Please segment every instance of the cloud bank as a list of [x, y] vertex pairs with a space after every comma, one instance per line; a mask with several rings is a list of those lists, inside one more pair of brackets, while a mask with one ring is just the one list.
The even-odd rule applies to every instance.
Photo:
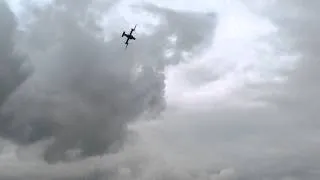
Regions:
[[[0, 158], [0, 179], [54, 179], [62, 180], [85, 179], [99, 180], [106, 179], [159, 179], [262, 180], [282, 180], [319, 179], [319, 128], [317, 108], [318, 103], [317, 62], [319, 38], [317, 34], [319, 27], [315, 1], [306, 2], [298, 1], [279, 1], [267, 6], [262, 14], [270, 20], [277, 29], [270, 34], [255, 34], [248, 40], [249, 34], [243, 27], [238, 35], [235, 31], [227, 31], [222, 39], [219, 33], [214, 34], [215, 26], [219, 29], [222, 20], [237, 18], [243, 20], [250, 16], [246, 7], [233, 2], [226, 6], [238, 11], [221, 11], [216, 15], [206, 13], [184, 12], [141, 4], [133, 7], [159, 16], [160, 21], [151, 35], [137, 35], [139, 40], [132, 44], [124, 54], [121, 41], [116, 35], [109, 41], [103, 41], [103, 31], [93, 20], [99, 19], [100, 14], [93, 14], [87, 10], [97, 5], [82, 1], [76, 6], [70, 1], [59, 1], [65, 8], [57, 8], [57, 4], [35, 11], [37, 19], [28, 26], [28, 30], [17, 43], [28, 53], [35, 67], [35, 72], [10, 97], [2, 107], [1, 131], [3, 135], [0, 144], [3, 148]], [[202, 96], [207, 102], [198, 101], [197, 96], [183, 96], [184, 88], [200, 86], [203, 88], [191, 88], [193, 92], [205, 91], [224, 92], [216, 96]], [[166, 104], [165, 85], [179, 87], [182, 92], [174, 94], [180, 100]], [[185, 82], [166, 84], [164, 70], [174, 71], [186, 75], [177, 79]], [[156, 116], [162, 111], [161, 121], [140, 122], [134, 123], [135, 119], [148, 119]], [[211, 43], [216, 54], [210, 54], [204, 59], [198, 59]], [[246, 5], [260, 12], [263, 8], [246, 1]], [[284, 56], [293, 58], [298, 62], [282, 61]], [[259, 25], [260, 18], [248, 18], [257, 20], [252, 25]], [[222, 81], [217, 86], [203, 85]], [[231, 23], [224, 30], [237, 27]], [[232, 36], [223, 44], [216, 43]], [[258, 42], [266, 42], [269, 46], [262, 46]], [[206, 69], [207, 76], [200, 68], [211, 67]], [[111, 12], [113, 4], [105, 3], [109, 6]], [[195, 70], [190, 68], [190, 64], [196, 66]], [[210, 68], [217, 73], [210, 74]], [[186, 108], [184, 101], [191, 105]], [[261, 56], [252, 56], [252, 52]], [[277, 62], [284, 62], [285, 67]], [[285, 80], [277, 80], [278, 76]]]
[[[125, 52], [122, 45], [115, 46], [120, 39], [115, 37], [109, 41], [104, 41], [102, 28], [96, 22], [101, 15], [98, 10], [91, 13], [90, 9], [97, 5], [88, 1], [81, 1], [74, 4], [70, 1], [55, 1], [42, 9], [32, 6], [27, 7], [34, 12], [32, 22], [28, 24], [19, 44], [27, 50], [35, 65], [36, 69], [32, 76], [13, 94], [3, 107], [3, 122], [1, 126], [6, 137], [18, 144], [27, 145], [46, 140], [50, 142], [43, 155], [45, 161], [51, 163], [69, 159], [67, 151], [71, 150], [79, 152], [81, 157], [99, 155], [112, 151], [112, 145], [120, 143], [125, 137], [127, 123], [132, 121], [144, 114], [155, 116], [165, 108], [164, 89], [164, 76], [163, 72], [166, 65], [171, 63], [169, 58], [167, 63], [163, 54], [166, 49], [164, 45], [168, 43], [167, 36], [174, 34], [179, 38], [189, 36], [176, 45], [178, 51], [190, 51], [197, 46], [202, 44], [206, 37], [198, 33], [196, 29], [185, 32], [181, 30], [191, 25], [182, 21], [186, 18], [197, 23], [199, 19], [200, 30], [210, 32], [212, 18], [197, 13], [194, 17], [190, 14], [171, 12], [173, 11], [153, 7], [155, 13], [161, 15], [168, 25], [162, 24], [158, 32], [151, 36], [140, 36], [138, 41]], [[170, 25], [182, 22], [180, 26], [170, 29]], [[178, 54], [172, 61], [178, 62], [181, 58]]]

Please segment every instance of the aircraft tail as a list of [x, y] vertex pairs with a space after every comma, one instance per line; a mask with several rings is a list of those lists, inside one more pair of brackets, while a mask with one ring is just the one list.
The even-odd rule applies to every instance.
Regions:
[[121, 37], [123, 37], [125, 35], [125, 31], [124, 30]]

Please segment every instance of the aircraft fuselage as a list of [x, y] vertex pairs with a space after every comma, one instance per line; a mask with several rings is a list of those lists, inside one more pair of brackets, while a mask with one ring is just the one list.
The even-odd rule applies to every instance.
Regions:
[[127, 33], [123, 32], [122, 37], [124, 36], [128, 38], [128, 39], [132, 39], [135, 40], [135, 38], [131, 33], [129, 34], [125, 34]]

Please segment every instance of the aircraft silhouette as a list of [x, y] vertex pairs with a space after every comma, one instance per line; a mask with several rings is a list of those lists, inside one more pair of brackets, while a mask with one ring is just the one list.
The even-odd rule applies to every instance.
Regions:
[[126, 50], [129, 42], [129, 40], [135, 40], [136, 38], [132, 35], [133, 31], [135, 31], [137, 25], [136, 24], [134, 28], [131, 28], [130, 34], [126, 34], [125, 31], [123, 31], [122, 36], [123, 38], [123, 36], [127, 37], [127, 39], [125, 43], [126, 45]]

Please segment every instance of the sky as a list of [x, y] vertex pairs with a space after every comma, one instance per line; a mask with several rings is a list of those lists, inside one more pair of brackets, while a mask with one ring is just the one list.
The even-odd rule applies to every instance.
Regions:
[[[2, 18], [0, 22], [5, 28], [0, 30], [2, 42], [0, 47], [3, 59], [10, 59], [13, 47], [25, 54], [24, 59], [34, 70], [23, 83], [15, 89], [1, 106], [0, 127], [0, 179], [17, 180], [75, 180], [79, 179], [98, 180], [152, 179], [163, 180], [258, 180], [317, 180], [320, 174], [320, 159], [318, 155], [320, 148], [318, 113], [319, 85], [317, 75], [319, 68], [318, 61], [320, 40], [318, 34], [320, 27], [317, 1], [287, 0], [282, 1], [242, 0], [201, 0], [197, 1], [185, 0], [124, 0], [78, 1], [57, 0], [40, 5], [35, 1], [9, 1], [10, 7], [16, 17], [1, 4]], [[138, 39], [130, 44], [125, 52], [120, 34], [138, 23], [135, 35]], [[3, 77], [10, 76], [3, 73]]]

